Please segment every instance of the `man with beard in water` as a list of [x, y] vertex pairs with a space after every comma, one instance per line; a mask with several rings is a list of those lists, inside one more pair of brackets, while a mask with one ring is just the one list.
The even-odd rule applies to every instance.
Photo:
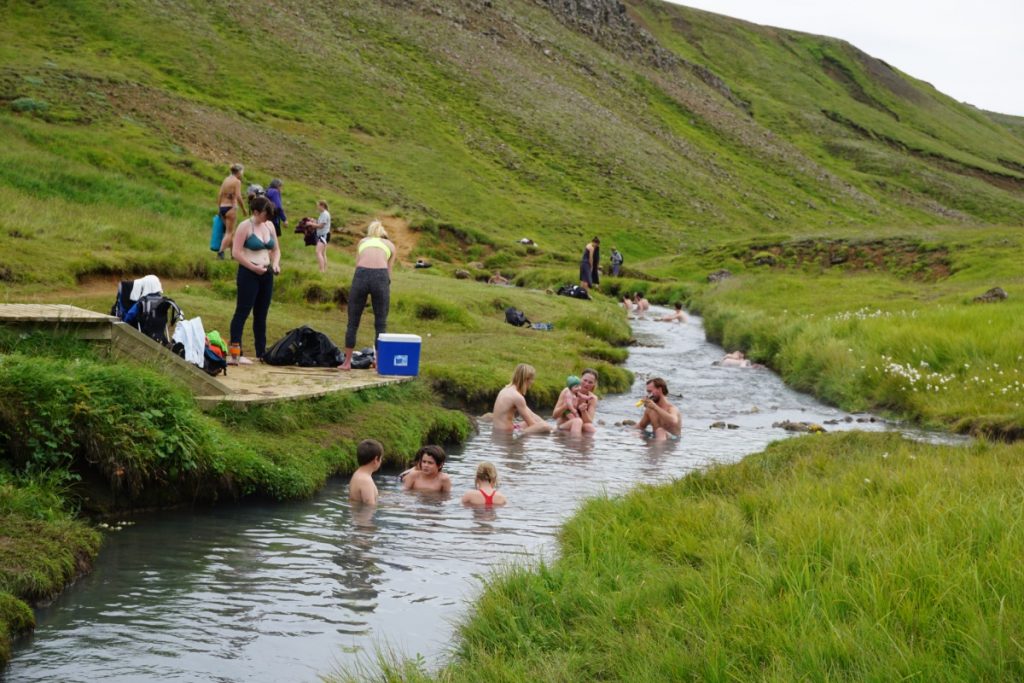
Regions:
[[677, 408], [669, 402], [667, 398], [668, 390], [665, 381], [660, 378], [653, 378], [646, 383], [647, 397], [641, 402], [645, 408], [644, 415], [634, 427], [645, 432], [647, 427], [651, 427], [655, 441], [663, 441], [670, 438], [678, 441], [681, 431], [681, 416]]

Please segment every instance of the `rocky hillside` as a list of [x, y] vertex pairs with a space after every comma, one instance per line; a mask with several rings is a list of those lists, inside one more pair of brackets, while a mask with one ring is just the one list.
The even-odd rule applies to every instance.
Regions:
[[[231, 3], [224, 0], [138, 0], [113, 4], [70, 0], [60, 3], [6, 3], [0, 31], [0, 180], [0, 243], [8, 280], [32, 280], [31, 265], [6, 254], [23, 253], [28, 241], [65, 223], [54, 216], [86, 212], [117, 234], [130, 233], [133, 223], [158, 221], [201, 240], [219, 181], [230, 162], [243, 161], [254, 179], [284, 178], [287, 199], [304, 207], [323, 195], [343, 220], [381, 213], [403, 214], [413, 223], [448, 225], [472, 239], [498, 244], [525, 235], [567, 251], [595, 230], [627, 245], [640, 258], [689, 244], [763, 233], [841, 234], [942, 223], [1015, 223], [1024, 215], [1024, 147], [1020, 119], [977, 111], [839, 40], [770, 28], [651, 0], [380, 0]], [[102, 245], [85, 244], [73, 268], [96, 268]]]

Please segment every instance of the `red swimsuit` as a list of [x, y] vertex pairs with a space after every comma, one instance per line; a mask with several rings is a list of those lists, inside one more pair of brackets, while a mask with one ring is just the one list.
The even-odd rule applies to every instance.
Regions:
[[484, 498], [485, 506], [493, 506], [493, 498], [497, 491], [493, 490], [489, 495], [485, 493], [482, 489], [478, 489], [478, 490]]

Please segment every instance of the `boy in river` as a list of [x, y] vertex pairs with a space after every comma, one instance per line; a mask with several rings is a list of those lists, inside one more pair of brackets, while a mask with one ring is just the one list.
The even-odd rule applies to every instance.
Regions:
[[380, 468], [382, 463], [383, 447], [376, 439], [366, 439], [357, 445], [356, 456], [359, 466], [351, 478], [349, 499], [354, 502], [358, 502], [370, 505], [375, 505], [378, 497], [378, 491], [371, 475]]
[[662, 378], [653, 378], [647, 382], [646, 389], [648, 396], [642, 401], [645, 408], [643, 416], [635, 426], [635, 428], [645, 432], [647, 427], [651, 427], [655, 441], [663, 441], [670, 438], [676, 440], [680, 437], [681, 429], [681, 416], [677, 408], [668, 401], [667, 396], [668, 392], [667, 385]]
[[526, 404], [525, 395], [534, 382], [536, 371], [531, 365], [521, 363], [515, 368], [511, 382], [502, 389], [496, 398], [492, 414], [494, 432], [502, 432], [511, 433], [515, 430], [514, 419], [517, 414], [524, 420], [526, 426], [520, 431], [525, 434], [549, 433], [552, 429], [545, 421], [534, 413]]
[[410, 491], [426, 491], [442, 493], [449, 493], [452, 485], [450, 478], [441, 471], [445, 461], [446, 455], [441, 447], [434, 445], [426, 445], [421, 448], [417, 455], [419, 459], [419, 469], [411, 471], [403, 480], [403, 490]]

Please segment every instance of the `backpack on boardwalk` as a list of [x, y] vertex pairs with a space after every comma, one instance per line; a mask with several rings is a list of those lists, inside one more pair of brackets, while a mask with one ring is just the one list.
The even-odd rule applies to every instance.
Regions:
[[263, 356], [264, 363], [277, 366], [290, 365], [298, 365], [304, 367], [335, 367], [343, 363], [343, 355], [339, 348], [324, 334], [305, 326], [288, 331], [284, 337], [269, 348]]
[[505, 319], [507, 323], [517, 327], [529, 326], [531, 324], [524, 312], [512, 307], [508, 307], [505, 311]]
[[219, 374], [227, 375], [227, 362], [224, 351], [217, 345], [212, 343], [208, 338], [205, 345], [202, 369], [211, 376], [215, 376]]
[[170, 329], [176, 322], [184, 319], [184, 315], [176, 302], [160, 293], [153, 293], [141, 297], [125, 314], [123, 318], [124, 322], [132, 324], [144, 334], [165, 346], [171, 346]]

